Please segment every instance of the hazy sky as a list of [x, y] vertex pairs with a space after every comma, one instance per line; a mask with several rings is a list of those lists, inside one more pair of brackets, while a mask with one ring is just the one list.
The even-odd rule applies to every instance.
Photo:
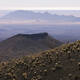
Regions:
[[5, 9], [3, 10], [8, 9], [80, 9], [80, 0], [0, 0], [0, 9], [2, 10]]

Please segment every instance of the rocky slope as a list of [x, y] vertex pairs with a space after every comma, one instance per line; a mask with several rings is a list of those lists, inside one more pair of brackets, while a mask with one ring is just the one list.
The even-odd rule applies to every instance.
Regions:
[[37, 55], [23, 57], [23, 58], [18, 59], [7, 62], [2, 62], [0, 65], [0, 80], [80, 80], [80, 41], [76, 41], [76, 42], [69, 44], [65, 44], [61, 46], [54, 49], [42, 52]]

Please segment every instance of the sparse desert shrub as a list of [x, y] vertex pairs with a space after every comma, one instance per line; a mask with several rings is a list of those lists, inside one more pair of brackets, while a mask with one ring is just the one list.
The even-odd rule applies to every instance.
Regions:
[[55, 72], [56, 70], [56, 68], [54, 67], [50, 69], [52, 70], [50, 71]]
[[78, 67], [80, 71], [80, 62], [78, 62]]
[[27, 78], [27, 73], [25, 72], [21, 74], [23, 75], [23, 76], [26, 80]]
[[48, 70], [46, 68], [43, 72], [45, 77], [46, 75], [47, 77], [47, 74]]
[[67, 52], [68, 56], [68, 59], [72, 58], [71, 57], [71, 52], [69, 51]]
[[71, 78], [72, 76], [71, 72], [70, 74], [69, 72], [68, 77]]
[[56, 70], [61, 69], [62, 69], [62, 65], [58, 63], [55, 63], [55, 66]]

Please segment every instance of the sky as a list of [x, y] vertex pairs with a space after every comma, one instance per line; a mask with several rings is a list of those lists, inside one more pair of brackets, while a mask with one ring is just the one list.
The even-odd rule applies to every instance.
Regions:
[[44, 9], [48, 10], [47, 9], [51, 10], [55, 9], [62, 10], [68, 10], [66, 9], [71, 10], [80, 10], [80, 0], [0, 0], [0, 10], [9, 10], [22, 9], [27, 10], [25, 9], [30, 10], [35, 10], [33, 9], [42, 10], [46, 10]]

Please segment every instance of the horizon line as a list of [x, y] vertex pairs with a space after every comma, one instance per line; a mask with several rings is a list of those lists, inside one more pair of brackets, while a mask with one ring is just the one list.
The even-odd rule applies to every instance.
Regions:
[[65, 8], [61, 7], [57, 7], [53, 8], [47, 7], [48, 8], [43, 7], [39, 8], [30, 8], [26, 7], [28, 8], [13, 8], [1, 9], [0, 10], [80, 10], [80, 8], [78, 7], [63, 7]]

